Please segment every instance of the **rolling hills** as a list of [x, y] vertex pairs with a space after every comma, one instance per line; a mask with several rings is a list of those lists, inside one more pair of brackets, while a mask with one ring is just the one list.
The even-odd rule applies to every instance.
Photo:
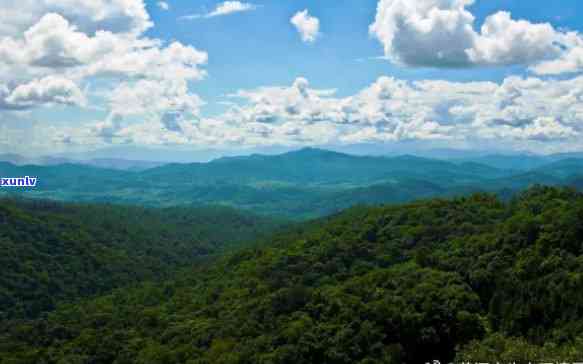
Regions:
[[53, 309], [58, 302], [104, 293], [112, 289], [147, 280], [161, 279], [176, 270], [265, 235], [281, 226], [283, 221], [260, 217], [223, 207], [151, 209], [145, 208], [102, 205], [65, 204], [48, 201], [8, 200], [3, 198], [0, 203], [0, 319], [8, 317], [34, 317], [43, 312]]
[[557, 185], [570, 185], [572, 181], [583, 175], [583, 160], [571, 155], [560, 157], [541, 157], [525, 156], [525, 165], [520, 165], [516, 156], [481, 157], [474, 160], [447, 161], [406, 155], [394, 157], [357, 156], [310, 148], [278, 155], [257, 155], [221, 158], [207, 163], [167, 164], [144, 170], [116, 170], [69, 164], [51, 166], [17, 165], [0, 162], [0, 176], [37, 176], [39, 180], [37, 188], [28, 191], [0, 190], [0, 192], [22, 194], [28, 197], [56, 199], [65, 201], [106, 202], [160, 207], [219, 204], [264, 214], [275, 214], [297, 219], [304, 219], [322, 216], [359, 204], [399, 203], [438, 196], [454, 196], [480, 191], [494, 192], [509, 196], [534, 184]]
[[550, 360], [575, 363], [583, 354], [582, 320], [583, 258], [583, 195], [568, 189], [535, 187], [505, 203], [486, 193], [455, 199], [435, 199], [398, 206], [357, 207], [334, 216], [301, 225], [285, 233], [276, 234], [269, 245], [232, 253], [213, 263], [185, 270], [173, 279], [155, 285], [148, 283], [60, 308], [42, 320], [5, 323], [0, 329], [0, 363], [146, 363], [150, 364], [199, 363], [303, 363], [342, 364], [452, 362], [542, 362]]

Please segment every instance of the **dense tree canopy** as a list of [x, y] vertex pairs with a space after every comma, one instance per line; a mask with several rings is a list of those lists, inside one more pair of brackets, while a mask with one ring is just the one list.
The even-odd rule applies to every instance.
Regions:
[[77, 205], [43, 201], [9, 200], [0, 200], [0, 300], [0, 317], [31, 317], [50, 309], [61, 300], [87, 296], [105, 292], [113, 288], [141, 281], [164, 278], [172, 271], [239, 244], [253, 240], [277, 228], [282, 222], [237, 212], [223, 207], [153, 209], [107, 205]]
[[422, 363], [436, 359], [448, 361], [582, 361], [583, 350], [583, 195], [571, 190], [536, 186], [506, 204], [485, 193], [450, 200], [434, 199], [400, 206], [356, 207], [336, 216], [308, 223], [270, 238], [270, 245], [242, 250], [213, 262], [188, 269], [163, 283], [146, 283], [78, 303], [63, 305], [43, 319], [4, 323], [0, 331], [0, 352], [4, 353], [1, 363], [199, 363], [369, 363]]

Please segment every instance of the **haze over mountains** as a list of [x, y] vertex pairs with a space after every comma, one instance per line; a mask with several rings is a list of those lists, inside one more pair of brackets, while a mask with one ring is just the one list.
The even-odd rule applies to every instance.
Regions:
[[31, 165], [16, 156], [11, 156], [11, 162], [0, 162], [0, 175], [8, 177], [29, 175], [39, 177], [38, 187], [27, 191], [3, 190], [4, 193], [18, 193], [26, 196], [72, 201], [125, 203], [154, 206], [198, 205], [217, 204], [252, 210], [260, 213], [284, 215], [297, 218], [323, 216], [357, 204], [397, 203], [438, 196], [453, 196], [478, 191], [488, 191], [508, 196], [533, 184], [562, 185], [582, 187], [583, 159], [580, 154], [534, 155], [492, 155], [457, 157], [449, 160], [433, 159], [410, 155], [390, 157], [380, 156], [359, 156], [312, 148], [307, 148], [276, 155], [255, 155], [220, 158], [207, 163], [181, 164], [102, 159], [82, 162], [69, 160], [41, 165]]
[[135, 160], [116, 158], [103, 158], [81, 159], [76, 159], [61, 157], [52, 157], [48, 156], [42, 157], [26, 157], [15, 154], [0, 154], [0, 162], [6, 162], [21, 166], [26, 165], [51, 166], [65, 164], [74, 164], [90, 166], [107, 169], [125, 170], [134, 171], [139, 171], [157, 167], [166, 164], [166, 162], [162, 162]]
[[[0, 153], [0, 161], [8, 162], [16, 164], [52, 165], [65, 163], [94, 165], [105, 168], [121, 169], [126, 164], [143, 164], [142, 169], [152, 168], [161, 165], [173, 163], [183, 164], [208, 162], [219, 159], [231, 157], [247, 157], [256, 155], [271, 156], [299, 151], [300, 149], [287, 147], [257, 148], [246, 150], [216, 150], [212, 149], [193, 151], [170, 149], [156, 149], [140, 147], [118, 147], [112, 148], [106, 148], [88, 152], [33, 156], [26, 156], [13, 153]], [[334, 146], [304, 149], [318, 149], [356, 156], [394, 157], [408, 155], [432, 159], [451, 161], [472, 161], [504, 169], [529, 169], [555, 161], [572, 158], [583, 158], [583, 152], [574, 152], [547, 154], [538, 154], [527, 152], [504, 150], [479, 150], [409, 147], [384, 147], [380, 145], [349, 145], [342, 147]], [[122, 165], [116, 168], [116, 161]], [[110, 166], [105, 164], [111, 162]]]

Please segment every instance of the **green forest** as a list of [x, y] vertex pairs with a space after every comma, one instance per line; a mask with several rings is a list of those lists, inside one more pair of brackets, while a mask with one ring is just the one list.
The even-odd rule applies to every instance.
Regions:
[[0, 203], [0, 308], [0, 319], [15, 317], [31, 318], [54, 308], [57, 302], [90, 296], [146, 280], [157, 280], [165, 278], [181, 267], [197, 264], [219, 253], [255, 240], [279, 228], [283, 221], [241, 213], [224, 207], [151, 209], [138, 207], [103, 205], [66, 204], [49, 201], [2, 199]]
[[[182, 210], [175, 210], [174, 227], [161, 223], [154, 211], [107, 206], [47, 204], [40, 211], [30, 203], [16, 202], [2, 208], [2, 249], [12, 253], [3, 255], [1, 295], [4, 308], [21, 301], [33, 313], [43, 308], [49, 311], [35, 317], [6, 310], [0, 328], [0, 364], [32, 363], [55, 364], [95, 363], [192, 364], [213, 363], [288, 363], [359, 364], [447, 362], [575, 362], [583, 359], [583, 195], [574, 189], [535, 186], [504, 202], [493, 194], [477, 193], [465, 197], [429, 199], [401, 205], [357, 206], [332, 216], [277, 230], [278, 222], [259, 220], [251, 231], [234, 213], [220, 229], [197, 229], [187, 220], [190, 230], [181, 228]], [[60, 297], [87, 293], [85, 298], [74, 301], [63, 299], [53, 311], [45, 296], [54, 289]], [[221, 248], [220, 240], [231, 241], [223, 256], [211, 257], [180, 268], [182, 263]], [[179, 269], [160, 279], [158, 266], [168, 264]], [[272, 236], [260, 235], [256, 244], [236, 244], [271, 230]], [[56, 253], [44, 252], [42, 243], [59, 244]], [[55, 254], [54, 267], [46, 264], [48, 254]], [[132, 220], [150, 218], [138, 229]], [[161, 247], [168, 255], [162, 258], [153, 249]], [[67, 261], [75, 268], [57, 270]], [[119, 230], [133, 238], [120, 240]], [[143, 283], [122, 286], [142, 278]], [[99, 264], [113, 255], [117, 260]], [[70, 276], [44, 271], [75, 273]], [[35, 279], [25, 279], [33, 271]]]
[[312, 148], [306, 148], [278, 155], [257, 155], [220, 158], [207, 163], [169, 164], [138, 171], [107, 169], [69, 163], [51, 166], [17, 165], [0, 161], [0, 176], [36, 176], [39, 184], [35, 189], [13, 190], [0, 189], [0, 193], [13, 194], [26, 197], [75, 202], [124, 204], [157, 207], [220, 205], [257, 213], [281, 216], [299, 221], [326, 216], [360, 204], [405, 203], [424, 198], [461, 196], [477, 192], [489, 192], [507, 198], [534, 184], [583, 188], [583, 158], [579, 155], [558, 155], [536, 158], [527, 155], [515, 156], [493, 156], [473, 159], [443, 160], [408, 155], [396, 156], [359, 156]]
[[0, 0], [0, 364], [583, 364], [583, 0]]

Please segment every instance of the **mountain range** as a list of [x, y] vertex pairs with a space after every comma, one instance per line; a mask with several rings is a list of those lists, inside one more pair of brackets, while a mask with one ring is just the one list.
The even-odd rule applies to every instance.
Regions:
[[48, 156], [42, 157], [30, 158], [15, 154], [0, 154], [0, 162], [6, 162], [21, 166], [26, 165], [49, 166], [64, 164], [75, 164], [107, 169], [135, 171], [140, 171], [160, 166], [166, 164], [166, 162], [147, 161], [139, 160], [132, 160], [116, 158], [104, 158], [82, 159], [74, 159], [62, 157], [52, 157]]
[[265, 214], [277, 214], [300, 219], [326, 215], [357, 204], [401, 203], [422, 198], [462, 195], [479, 191], [496, 193], [509, 197], [518, 191], [535, 184], [580, 186], [583, 178], [583, 156], [568, 154], [545, 156], [522, 155], [496, 155], [447, 160], [426, 158], [412, 155], [389, 156], [359, 156], [319, 149], [307, 148], [278, 155], [253, 155], [221, 158], [205, 163], [176, 163], [138, 162], [119, 160], [95, 160], [86, 164], [60, 163], [52, 165], [20, 165], [8, 162], [0, 162], [0, 177], [38, 176], [38, 187], [25, 191], [4, 189], [4, 193], [68, 201], [105, 202], [151, 206], [203, 205], [216, 204], [251, 210]]

